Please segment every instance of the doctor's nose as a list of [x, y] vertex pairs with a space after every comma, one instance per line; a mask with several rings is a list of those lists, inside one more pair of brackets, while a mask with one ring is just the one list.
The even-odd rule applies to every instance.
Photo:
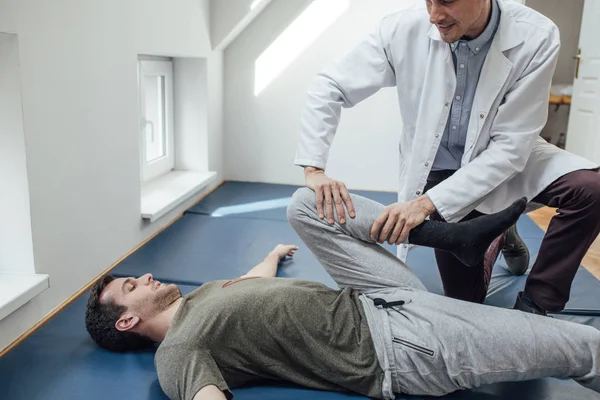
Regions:
[[438, 4], [436, 0], [431, 2], [430, 11], [430, 23], [435, 24], [442, 24], [442, 26], [447, 18], [447, 16], [443, 7]]

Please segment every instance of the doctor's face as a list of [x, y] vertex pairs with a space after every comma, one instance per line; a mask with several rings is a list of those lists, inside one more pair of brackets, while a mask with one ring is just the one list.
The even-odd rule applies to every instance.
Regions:
[[489, 18], [491, 7], [490, 0], [426, 0], [427, 9], [430, 16], [430, 22], [436, 26], [440, 33], [443, 40], [448, 43], [452, 43], [464, 37], [472, 39], [480, 35], [486, 27]]

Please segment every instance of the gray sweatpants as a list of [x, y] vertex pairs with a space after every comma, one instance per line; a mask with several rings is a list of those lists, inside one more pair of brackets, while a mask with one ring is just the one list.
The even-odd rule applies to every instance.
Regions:
[[[502, 381], [519, 381], [547, 377], [572, 378], [584, 386], [600, 393], [600, 332], [592, 327], [522, 312], [466, 302], [429, 293], [419, 279], [402, 261], [369, 238], [371, 225], [384, 209], [383, 205], [359, 196], [351, 195], [356, 211], [356, 219], [347, 218], [344, 226], [336, 222], [332, 225], [318, 218], [313, 191], [304, 187], [295, 193], [288, 208], [288, 220], [297, 233], [340, 287], [351, 287], [359, 291], [380, 363], [386, 375], [382, 390], [382, 397], [392, 399], [395, 393], [418, 395], [443, 395], [454, 391]], [[373, 301], [376, 297], [389, 301], [403, 300], [405, 304], [392, 308], [376, 307]]]

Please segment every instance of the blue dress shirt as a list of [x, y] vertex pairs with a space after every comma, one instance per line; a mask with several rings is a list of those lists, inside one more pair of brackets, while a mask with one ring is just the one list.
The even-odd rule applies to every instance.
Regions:
[[470, 40], [460, 40], [450, 44], [456, 73], [457, 84], [449, 116], [441, 142], [431, 170], [456, 170], [460, 168], [467, 135], [470, 115], [474, 97], [481, 71], [487, 54], [500, 21], [500, 9], [495, 0], [491, 0], [492, 9], [489, 22], [485, 29], [477, 38]]

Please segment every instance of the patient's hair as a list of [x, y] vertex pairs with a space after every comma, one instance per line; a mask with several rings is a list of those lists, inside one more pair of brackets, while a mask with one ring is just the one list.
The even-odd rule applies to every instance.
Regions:
[[86, 328], [91, 337], [99, 346], [112, 351], [119, 352], [139, 350], [153, 346], [152, 341], [146, 337], [137, 333], [129, 332], [122, 332], [116, 329], [115, 325], [120, 317], [126, 310], [126, 306], [121, 306], [111, 302], [105, 303], [100, 303], [100, 296], [105, 287], [115, 279], [112, 275], [106, 274], [99, 279], [93, 287], [88, 302], [85, 317]]

